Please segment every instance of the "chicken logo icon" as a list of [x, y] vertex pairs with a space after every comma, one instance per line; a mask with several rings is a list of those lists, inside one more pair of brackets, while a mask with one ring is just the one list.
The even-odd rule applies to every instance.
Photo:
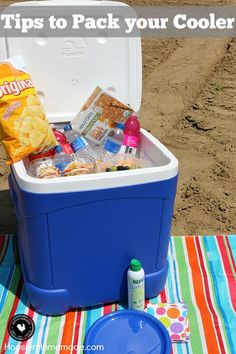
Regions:
[[17, 323], [17, 328], [23, 333], [26, 329], [25, 324], [23, 323], [19, 323], [18, 325]]
[[8, 324], [8, 329], [10, 336], [16, 340], [20, 341], [24, 341], [29, 339], [34, 333], [35, 329], [35, 325], [33, 319], [28, 316], [23, 314], [19, 314], [11, 318]]

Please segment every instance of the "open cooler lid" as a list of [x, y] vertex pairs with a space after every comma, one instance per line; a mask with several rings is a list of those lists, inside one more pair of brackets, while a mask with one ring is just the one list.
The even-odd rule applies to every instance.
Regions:
[[[23, 55], [28, 69], [46, 111], [47, 116], [50, 122], [62, 122], [71, 120], [79, 111], [96, 86], [100, 87], [123, 102], [130, 105], [135, 111], [139, 111], [141, 100], [142, 78], [141, 43], [140, 38], [118, 37], [120, 38], [99, 37], [95, 38], [91, 37], [84, 38], [80, 37], [62, 38], [52, 37], [46, 37], [44, 33], [39, 37], [6, 37], [5, 46], [3, 50], [2, 55], [9, 57], [16, 55]], [[50, 1], [32, 1], [21, 3], [19, 5], [35, 6], [56, 6], [60, 5], [73, 6], [114, 6], [121, 3], [110, 1], [91, 1], [75, 0], [69, 1], [54, 0]], [[127, 12], [133, 14], [133, 10], [125, 4], [122, 4]]]

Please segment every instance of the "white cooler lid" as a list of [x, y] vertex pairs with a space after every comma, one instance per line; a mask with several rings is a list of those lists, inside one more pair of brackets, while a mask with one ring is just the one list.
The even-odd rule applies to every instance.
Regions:
[[[44, 33], [39, 37], [34, 38], [28, 37], [14, 38], [6, 37], [6, 45], [2, 52], [8, 57], [16, 55], [23, 55], [28, 69], [46, 111], [47, 116], [50, 122], [62, 122], [67, 121], [74, 117], [79, 111], [96, 86], [100, 86], [101, 88], [115, 96], [123, 102], [130, 105], [135, 111], [139, 110], [141, 102], [142, 76], [141, 43], [140, 38], [105, 38], [83, 37], [60, 38], [53, 37], [47, 38]], [[50, 1], [36, 1], [20, 3], [20, 5], [35, 6], [55, 6], [59, 5], [72, 6], [114, 6], [121, 3], [110, 1], [81, 1], [83, 0], [69, 1], [54, 0]], [[127, 12], [133, 14], [133, 10], [125, 4], [122, 4]]]
[[[48, 117], [51, 122], [63, 122], [71, 120], [79, 111], [84, 103], [97, 85], [106, 90], [137, 111], [139, 110], [141, 102], [142, 76], [141, 45], [141, 38], [75, 38], [48, 38], [42, 33], [41, 37], [6, 38], [5, 44], [0, 40], [0, 56], [11, 56], [20, 55], [24, 57], [27, 67], [42, 100]], [[73, 177], [40, 180], [29, 176], [22, 161], [12, 164], [12, 170], [21, 189], [35, 193], [51, 193], [81, 191], [120, 187], [160, 181], [174, 177], [178, 172], [178, 161], [158, 140], [142, 129], [141, 145], [143, 149], [157, 165], [150, 168], [116, 172], [116, 175], [104, 173]], [[33, 6], [37, 5], [48, 6], [60, 5], [73, 6], [77, 4], [87, 6], [114, 6], [121, 3], [111, 1], [54, 0], [50, 1], [36, 1], [20, 3], [22, 5]], [[123, 4], [125, 10], [133, 16], [133, 9]]]

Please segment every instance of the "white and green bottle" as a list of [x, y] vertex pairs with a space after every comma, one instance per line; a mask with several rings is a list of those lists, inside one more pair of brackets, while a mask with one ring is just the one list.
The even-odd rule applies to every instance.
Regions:
[[144, 310], [145, 302], [145, 274], [140, 261], [136, 259], [132, 259], [130, 263], [130, 266], [127, 273], [128, 293], [128, 308], [130, 309], [143, 311]]

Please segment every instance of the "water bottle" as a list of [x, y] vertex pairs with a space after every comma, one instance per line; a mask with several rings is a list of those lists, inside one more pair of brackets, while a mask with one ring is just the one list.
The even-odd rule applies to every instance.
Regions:
[[69, 124], [64, 127], [64, 132], [68, 142], [69, 142], [72, 149], [75, 155], [79, 157], [85, 157], [89, 156], [95, 159], [96, 159], [97, 156], [89, 145], [85, 138], [81, 136], [81, 134], [77, 131], [72, 129], [71, 125]]
[[136, 155], [137, 149], [139, 144], [140, 132], [140, 125], [137, 113], [132, 113], [130, 117], [128, 119], [125, 124], [124, 131], [124, 140], [122, 144], [121, 151], [121, 153], [125, 153], [129, 154]]
[[53, 161], [54, 166], [63, 173], [67, 165], [72, 161], [72, 157], [64, 153], [63, 148], [59, 145], [58, 145], [54, 148], [55, 154]]
[[119, 152], [123, 141], [124, 139], [124, 131], [123, 133], [124, 128], [124, 124], [122, 123], [117, 123], [116, 128], [110, 131], [106, 140], [99, 158], [99, 160], [104, 161], [106, 161]]

